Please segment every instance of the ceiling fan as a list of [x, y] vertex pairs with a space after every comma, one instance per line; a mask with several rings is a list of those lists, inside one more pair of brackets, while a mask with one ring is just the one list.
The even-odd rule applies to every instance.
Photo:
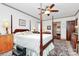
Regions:
[[43, 11], [42, 14], [47, 14], [49, 16], [51, 12], [58, 12], [60, 10], [56, 10], [53, 8], [55, 5], [56, 4], [51, 4], [53, 5], [48, 6], [47, 5], [45, 9], [41, 8], [43, 9], [39, 8], [37, 8]]

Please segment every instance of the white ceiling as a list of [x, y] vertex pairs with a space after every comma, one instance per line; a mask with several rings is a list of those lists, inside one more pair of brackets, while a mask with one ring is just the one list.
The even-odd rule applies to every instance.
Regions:
[[[50, 16], [44, 15], [43, 14], [43, 18], [44, 20], [51, 19], [51, 16], [54, 16], [54, 18], [59, 18], [64, 17], [71, 16], [75, 14], [79, 8], [79, 3], [55, 3], [55, 9], [58, 9], [60, 11], [58, 12], [54, 13], [56, 12], [52, 13], [51, 14]], [[40, 12], [40, 10], [38, 8], [40, 7], [40, 3], [6, 3], [9, 5], [23, 11], [32, 15], [38, 18], [40, 18], [39, 14]], [[51, 3], [43, 3], [42, 6], [44, 8], [49, 5], [51, 5]]]

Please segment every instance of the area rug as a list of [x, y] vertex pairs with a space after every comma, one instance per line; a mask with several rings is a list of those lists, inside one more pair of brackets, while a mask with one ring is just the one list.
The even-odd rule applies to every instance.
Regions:
[[60, 40], [54, 39], [54, 46], [56, 47], [49, 52], [49, 56], [77, 56], [79, 55], [75, 52], [73, 50], [71, 46], [70, 42], [68, 42], [65, 40]]

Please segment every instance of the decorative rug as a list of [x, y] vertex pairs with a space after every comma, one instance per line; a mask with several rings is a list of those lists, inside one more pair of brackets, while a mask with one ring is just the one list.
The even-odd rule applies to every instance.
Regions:
[[75, 52], [73, 50], [71, 46], [70, 41], [62, 40], [54, 39], [54, 46], [56, 47], [49, 52], [49, 56], [77, 56], [79, 55]]

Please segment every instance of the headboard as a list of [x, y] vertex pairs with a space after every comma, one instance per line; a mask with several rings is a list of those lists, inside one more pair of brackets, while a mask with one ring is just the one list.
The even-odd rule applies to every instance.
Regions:
[[43, 34], [51, 34], [51, 32], [50, 32], [46, 31], [48, 32], [43, 32]]
[[14, 33], [20, 32], [29, 31], [29, 29], [15, 29], [13, 33], [16, 34]]

